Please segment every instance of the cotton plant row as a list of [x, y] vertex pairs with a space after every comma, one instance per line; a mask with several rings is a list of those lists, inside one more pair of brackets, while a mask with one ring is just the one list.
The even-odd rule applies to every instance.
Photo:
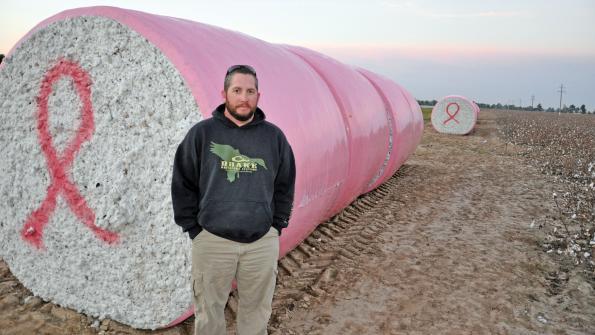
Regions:
[[546, 252], [568, 255], [576, 265], [583, 264], [592, 271], [595, 267], [594, 257], [595, 245], [595, 117], [588, 115], [559, 115], [551, 113], [521, 112], [502, 112], [499, 120], [501, 136], [509, 143], [519, 145], [524, 149], [520, 152], [525, 157], [544, 174], [551, 175], [562, 183], [556, 183], [558, 189], [552, 189], [552, 200], [558, 213], [552, 217], [538, 218], [531, 225], [545, 229], [546, 237], [543, 246]]

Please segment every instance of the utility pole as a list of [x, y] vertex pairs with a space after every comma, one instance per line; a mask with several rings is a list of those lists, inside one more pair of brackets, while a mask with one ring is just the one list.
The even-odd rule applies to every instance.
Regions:
[[562, 99], [563, 93], [567, 92], [564, 89], [563, 83], [562, 85], [561, 83], [560, 88], [557, 92], [561, 93], [560, 94], [560, 101], [559, 110], [559, 114], [561, 113], [562, 103]]

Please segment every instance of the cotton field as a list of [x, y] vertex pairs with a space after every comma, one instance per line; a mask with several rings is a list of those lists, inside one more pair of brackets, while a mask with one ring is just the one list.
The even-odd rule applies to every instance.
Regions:
[[593, 252], [595, 248], [595, 117], [591, 115], [565, 114], [538, 112], [503, 112], [499, 120], [500, 134], [508, 143], [521, 146], [521, 154], [543, 173], [555, 177], [557, 187], [552, 190], [552, 199], [559, 213], [554, 217], [535, 218], [534, 224], [545, 230], [547, 234], [543, 246], [546, 251], [570, 256], [575, 264], [584, 264], [593, 271]]

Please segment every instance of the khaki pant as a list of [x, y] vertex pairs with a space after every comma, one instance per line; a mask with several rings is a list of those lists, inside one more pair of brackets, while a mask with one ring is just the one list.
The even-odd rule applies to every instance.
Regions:
[[272, 227], [267, 234], [257, 241], [250, 243], [239, 243], [216, 236], [203, 229], [192, 241], [192, 273], [195, 313], [195, 335], [227, 335], [224, 313], [224, 308], [227, 302], [233, 279], [237, 281], [238, 296], [237, 335], [266, 335], [268, 322], [272, 311], [271, 305], [276, 281], [279, 246], [278, 231]]

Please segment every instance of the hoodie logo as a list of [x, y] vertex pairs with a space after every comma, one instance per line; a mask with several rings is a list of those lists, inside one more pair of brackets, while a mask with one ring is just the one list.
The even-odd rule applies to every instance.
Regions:
[[210, 151], [221, 159], [220, 169], [227, 171], [227, 179], [230, 183], [233, 182], [240, 177], [240, 173], [249, 173], [256, 172], [260, 166], [267, 170], [266, 164], [262, 158], [251, 158], [240, 153], [240, 151], [228, 145], [211, 142]]

